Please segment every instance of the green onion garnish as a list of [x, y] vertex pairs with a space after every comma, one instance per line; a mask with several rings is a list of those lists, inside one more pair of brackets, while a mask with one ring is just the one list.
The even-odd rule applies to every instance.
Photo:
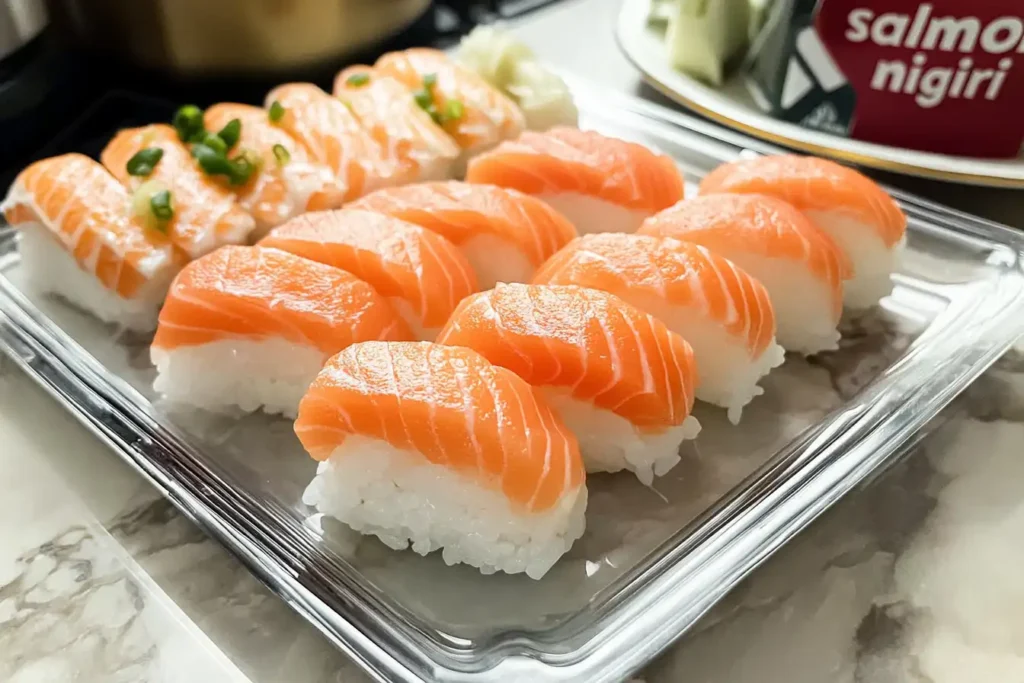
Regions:
[[364, 72], [362, 73], [357, 73], [350, 76], [346, 79], [346, 84], [355, 87], [360, 87], [367, 84], [370, 80], [370, 75]]
[[185, 142], [196, 142], [204, 131], [203, 112], [200, 108], [195, 105], [185, 105], [178, 109], [173, 118], [173, 125], [180, 139]]
[[425, 89], [430, 89], [435, 85], [437, 81], [437, 77], [435, 73], [429, 73], [423, 76], [423, 85]]
[[191, 151], [192, 155], [197, 161], [204, 172], [210, 175], [230, 175], [232, 170], [230, 162], [223, 153], [218, 152], [206, 144], [201, 143], [193, 145]]
[[460, 119], [464, 113], [464, 107], [462, 102], [455, 99], [446, 101], [445, 112], [445, 119], [450, 121]]
[[231, 160], [232, 170], [229, 176], [229, 180], [232, 185], [241, 185], [245, 184], [256, 170], [256, 166], [250, 162], [246, 157], [238, 157]]
[[240, 119], [235, 118], [229, 121], [216, 135], [225, 143], [228, 150], [232, 148], [239, 142], [242, 127]]
[[291, 156], [288, 150], [282, 144], [275, 144], [272, 148], [274, 156], [279, 166], [283, 166], [290, 161]]
[[139, 151], [130, 158], [126, 165], [126, 169], [129, 175], [144, 177], [149, 176], [163, 156], [163, 149], [159, 147], [148, 147]]
[[282, 119], [286, 112], [284, 107], [279, 101], [275, 100], [271, 105], [269, 109], [269, 120], [274, 123], [278, 122]]
[[262, 157], [254, 151], [247, 149], [242, 149], [237, 156], [230, 160], [231, 171], [227, 174], [231, 185], [243, 185], [259, 170], [262, 164]]
[[414, 92], [414, 98], [418, 106], [427, 111], [433, 104], [433, 96], [427, 89], [422, 89]]
[[172, 201], [170, 190], [162, 190], [154, 193], [150, 199], [150, 211], [157, 220], [161, 222], [165, 222], [173, 218], [174, 212], [171, 201]]
[[218, 154], [225, 155], [227, 151], [228, 147], [227, 143], [217, 134], [206, 132], [201, 143], [213, 150]]

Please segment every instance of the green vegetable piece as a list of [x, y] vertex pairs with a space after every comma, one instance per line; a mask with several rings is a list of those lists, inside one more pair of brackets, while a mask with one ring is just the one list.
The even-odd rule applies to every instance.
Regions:
[[154, 193], [150, 199], [150, 210], [152, 214], [158, 221], [157, 225], [166, 232], [166, 227], [161, 225], [173, 217], [174, 213], [171, 194], [169, 190], [163, 190]]
[[197, 160], [201, 168], [206, 174], [213, 175], [221, 174], [224, 175], [230, 175], [232, 169], [231, 164], [224, 154], [217, 151], [205, 144], [194, 144], [191, 151], [193, 157]]
[[279, 166], [283, 166], [289, 162], [291, 158], [289, 151], [281, 144], [275, 144], [272, 148], [274, 156]]
[[231, 161], [232, 170], [229, 174], [229, 180], [232, 185], [241, 185], [245, 184], [256, 170], [256, 166], [243, 156], [239, 156]]
[[240, 119], [235, 118], [229, 121], [216, 135], [225, 143], [227, 150], [232, 148], [239, 142], [242, 126]]
[[425, 110], [427, 110], [433, 106], [433, 96], [427, 89], [422, 89], [415, 92], [413, 96], [418, 106]]
[[159, 147], [148, 147], [139, 151], [130, 158], [126, 165], [126, 169], [129, 175], [143, 177], [149, 176], [163, 156], [163, 149]]
[[462, 102], [455, 99], [446, 101], [445, 112], [445, 119], [451, 121], [460, 119], [464, 114], [464, 106]]
[[200, 140], [205, 131], [203, 116], [203, 111], [195, 105], [184, 105], [178, 109], [173, 118], [172, 123], [180, 139], [184, 142], [196, 142]]
[[434, 87], [437, 81], [437, 77], [435, 73], [429, 73], [424, 75], [423, 80], [423, 87], [428, 90]]
[[283, 118], [286, 112], [285, 107], [276, 100], [270, 105], [268, 117], [271, 122], [277, 123]]
[[346, 80], [346, 84], [353, 87], [360, 87], [370, 82], [370, 74], [363, 72], [365, 73], [358, 73], [350, 75]]
[[218, 134], [210, 133], [206, 133], [200, 143], [213, 150], [218, 154], [225, 155], [229, 146], [226, 143]]

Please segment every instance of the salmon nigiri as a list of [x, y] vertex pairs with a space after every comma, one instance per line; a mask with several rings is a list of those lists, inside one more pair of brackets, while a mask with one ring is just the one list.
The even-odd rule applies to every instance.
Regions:
[[[218, 181], [202, 172], [191, 157], [190, 153], [171, 126], [156, 124], [143, 127], [119, 131], [102, 151], [101, 161], [110, 173], [133, 192], [151, 194], [156, 190], [168, 192], [173, 213], [166, 227], [172, 241], [191, 258], [199, 257], [223, 245], [244, 243], [256, 225], [253, 218], [237, 205], [231, 192], [220, 185]], [[129, 169], [129, 162], [138, 152], [158, 148], [161, 156], [148, 175], [133, 175]]]
[[370, 340], [410, 340], [411, 333], [389, 304], [370, 285], [343, 271], [275, 249], [236, 246], [223, 248], [186, 266], [174, 280], [159, 318], [159, 323], [150, 352], [158, 373], [153, 387], [170, 400], [216, 410], [238, 405], [248, 411], [260, 408], [294, 416], [300, 398], [326, 359], [352, 343]]
[[668, 327], [683, 336], [693, 348], [701, 381], [696, 397], [728, 409], [731, 422], [738, 422], [743, 407], [763, 391], [757, 384], [761, 377], [783, 362], [785, 352], [775, 343], [775, 317], [768, 293], [760, 283], [732, 263], [702, 247], [669, 238], [611, 233], [581, 237], [553, 256], [533, 279], [536, 284], [575, 285], [609, 292], [661, 319]]
[[685, 439], [694, 438], [701, 427], [691, 415], [697, 379], [693, 354], [689, 344], [657, 319], [604, 292], [572, 286], [498, 285], [495, 289], [466, 298], [438, 337], [438, 343], [469, 347], [495, 364], [508, 368], [543, 391], [552, 406], [578, 438], [588, 471], [631, 470], [647, 485], [679, 463], [678, 445]]
[[898, 257], [904, 241], [907, 219], [897, 203], [875, 182], [854, 170], [828, 160], [794, 155], [774, 155], [742, 160], [720, 166], [705, 177], [700, 186], [700, 194], [733, 193], [770, 195], [792, 204], [835, 240], [852, 264], [852, 277], [844, 286], [844, 303], [854, 308], [866, 308], [874, 305], [892, 290], [891, 274], [898, 265]]
[[265, 110], [249, 105], [229, 103], [211, 105], [203, 114], [207, 130], [219, 131], [236, 119], [240, 122], [240, 135], [236, 144], [228, 154], [232, 157], [245, 151], [253, 151], [262, 161], [261, 167], [246, 184], [234, 189], [241, 207], [250, 213], [256, 221], [258, 232], [263, 235], [271, 228], [302, 212], [336, 208], [340, 206], [345, 196], [345, 188], [338, 183], [332, 170], [323, 164], [310, 160], [304, 149], [285, 131], [271, 123]]
[[385, 189], [371, 194], [353, 203], [351, 207], [378, 212], [416, 224], [442, 236], [459, 247], [472, 265], [481, 288], [490, 288], [497, 282], [526, 282], [546, 259], [576, 236], [573, 226], [562, 216], [542, 202], [521, 193], [501, 188], [448, 181]]
[[260, 245], [279, 249], [344, 270], [366, 281], [387, 298], [420, 339], [433, 339], [461, 299], [476, 291], [476, 280], [470, 265], [458, 249], [444, 238], [421, 227], [383, 214], [353, 209], [312, 213], [298, 217], [274, 230]]
[[763, 195], [720, 194], [702, 196], [684, 201], [647, 219], [639, 233], [675, 238], [703, 246], [735, 263], [760, 281], [769, 293], [776, 316], [778, 342], [786, 349], [809, 354], [837, 348], [840, 335], [836, 328], [842, 315], [843, 283], [851, 269], [848, 259], [831, 238], [788, 203]]
[[395, 163], [404, 182], [417, 182], [448, 179], [454, 176], [461, 150], [454, 140], [419, 106], [401, 83], [366, 66], [351, 66], [340, 72], [335, 79], [334, 94], [353, 111], [384, 151], [386, 157]]
[[581, 234], [597, 232], [634, 232], [647, 217], [678, 202], [684, 195], [684, 181], [672, 158], [654, 153], [641, 145], [574, 128], [558, 127], [543, 133], [529, 132], [471, 160], [466, 177], [467, 182], [491, 184], [515, 189], [539, 197], [569, 218]]
[[384, 152], [368, 131], [363, 128], [354, 114], [340, 101], [311, 84], [302, 83], [280, 85], [266, 96], [268, 115], [274, 123], [297, 140], [310, 158], [329, 167], [346, 190], [345, 200], [350, 200], [374, 189], [395, 184], [401, 181], [395, 163], [385, 158]]
[[576, 441], [537, 393], [515, 374], [492, 364], [469, 349], [434, 344], [366, 342], [349, 347], [329, 360], [302, 400], [294, 430], [312, 457], [322, 462], [304, 497], [304, 502], [362, 532], [378, 536], [388, 546], [424, 554], [440, 549], [446, 564], [467, 563], [486, 573], [501, 571], [541, 578], [583, 532], [587, 494], [584, 472]]
[[126, 190], [98, 163], [80, 154], [68, 154], [35, 162], [19, 173], [0, 209], [7, 222], [21, 232], [20, 256], [35, 288], [54, 293], [91, 312], [102, 320], [141, 330], [151, 330], [155, 324], [157, 312], [172, 278], [183, 263], [183, 258], [163, 233], [146, 227], [130, 211], [130, 198]]
[[459, 64], [440, 51], [428, 48], [414, 48], [403, 51], [384, 54], [375, 64], [375, 71], [396, 80], [409, 89], [411, 98], [434, 116], [465, 152], [467, 157], [489, 148], [503, 140], [515, 137], [525, 129], [525, 117], [514, 102], [471, 70]]

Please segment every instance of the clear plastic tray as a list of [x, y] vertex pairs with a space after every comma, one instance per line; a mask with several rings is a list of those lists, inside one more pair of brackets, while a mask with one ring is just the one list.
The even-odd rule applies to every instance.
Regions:
[[[56, 300], [23, 290], [15, 233], [0, 227], [0, 347], [184, 512], [233, 552], [286, 601], [381, 681], [616, 681], [638, 669], [678, 637], [747, 573], [852, 487], [896, 458], [921, 427], [1024, 333], [1024, 275], [1021, 270], [1022, 237], [1010, 229], [897, 193], [910, 218], [907, 249], [894, 292], [873, 312], [844, 322], [842, 350], [807, 360], [792, 356], [766, 380], [766, 394], [749, 406], [739, 427], [729, 426], [720, 410], [697, 408], [704, 430], [681, 464], [649, 490], [629, 476], [591, 476], [587, 533], [542, 581], [507, 575], [484, 576], [465, 566], [447, 567], [439, 557], [392, 551], [371, 538], [357, 536], [301, 504], [301, 492], [316, 468], [299, 446], [287, 421], [260, 415], [235, 418], [164, 407], [153, 397], [146, 339], [127, 337]], [[645, 143], [675, 157], [691, 182], [716, 165], [762, 147], [690, 117], [574, 83], [584, 126]], [[855, 368], [854, 381], [834, 391], [827, 367]]]

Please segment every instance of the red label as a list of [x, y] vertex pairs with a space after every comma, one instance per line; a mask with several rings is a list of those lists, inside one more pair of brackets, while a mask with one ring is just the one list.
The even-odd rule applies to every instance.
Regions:
[[857, 139], [950, 154], [983, 157], [1014, 157], [1020, 152], [1024, 131], [1024, 0], [931, 0], [821, 0], [815, 22], [818, 34], [856, 92], [857, 102], [852, 134]]

